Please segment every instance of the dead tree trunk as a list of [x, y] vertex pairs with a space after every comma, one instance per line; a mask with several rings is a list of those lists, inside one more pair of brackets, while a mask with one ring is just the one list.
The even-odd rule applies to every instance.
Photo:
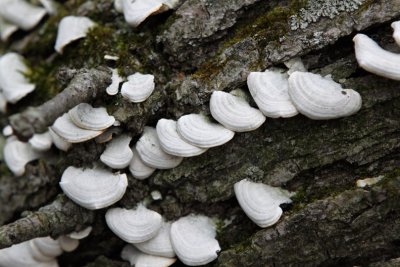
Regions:
[[[122, 123], [122, 127], [137, 140], [146, 124], [153, 126], [161, 118], [178, 118], [183, 114], [199, 112], [209, 114], [208, 102], [212, 90], [229, 91], [238, 88], [246, 89], [246, 77], [250, 71], [261, 71], [295, 57], [301, 57], [309, 71], [326, 75], [331, 74], [334, 80], [359, 92], [363, 100], [361, 112], [346, 118], [327, 121], [313, 121], [301, 115], [288, 119], [270, 119], [257, 131], [236, 134], [233, 140], [217, 149], [211, 149], [201, 156], [187, 159], [178, 167], [167, 171], [156, 171], [149, 180], [140, 181], [130, 177], [128, 190], [117, 206], [132, 207], [156, 189], [162, 193], [163, 199], [150, 205], [170, 221], [190, 213], [201, 213], [231, 222], [218, 230], [218, 239], [222, 248], [219, 258], [208, 266], [397, 266], [400, 256], [400, 83], [367, 73], [358, 67], [353, 50], [352, 36], [358, 32], [367, 33], [386, 49], [396, 52], [400, 51], [392, 39], [390, 23], [400, 17], [400, 0], [321, 1], [311, 0], [268, 1], [264, 0], [185, 0], [176, 10], [151, 17], [136, 30], [127, 26], [122, 16], [115, 11], [111, 0], [76, 1], [70, 0], [62, 3], [60, 15], [48, 19], [34, 31], [24, 36], [19, 35], [0, 47], [2, 51], [17, 50], [26, 57], [32, 71], [28, 75], [39, 87], [32, 97], [11, 107], [6, 115], [21, 114], [29, 106], [39, 106], [53, 97], [69, 84], [72, 78], [65, 74], [67, 69], [75, 70], [111, 66], [104, 58], [106, 54], [118, 56], [116, 64], [122, 74], [128, 75], [135, 72], [150, 73], [156, 75], [156, 90], [146, 102], [134, 105], [118, 96], [89, 97], [93, 104], [105, 106]], [[89, 212], [76, 206], [63, 196], [57, 182], [66, 166], [89, 166], [98, 160], [105, 146], [93, 142], [73, 146], [68, 153], [53, 150], [50, 158], [30, 163], [24, 177], [12, 177], [2, 162], [0, 182], [0, 229], [0, 247], [6, 247], [38, 236], [57, 235], [89, 225], [94, 226], [94, 231], [75, 252], [65, 254], [58, 259], [61, 266], [127, 266], [118, 258], [123, 242], [113, 235], [104, 222], [104, 210]], [[233, 184], [244, 178], [288, 189], [297, 193], [291, 206], [287, 207], [278, 224], [266, 229], [259, 228], [248, 219], [240, 208], [233, 194]], [[67, 48], [63, 56], [55, 55], [52, 50], [58, 21], [66, 14], [88, 15], [99, 24], [86, 38]], [[380, 183], [364, 189], [356, 188], [355, 180], [383, 175], [384, 179]], [[110, 79], [96, 80], [98, 86], [106, 86]], [[18, 132], [18, 115], [14, 115], [12, 122]], [[29, 127], [31, 132], [44, 127]], [[5, 115], [2, 120], [4, 126], [8, 122]], [[59, 113], [63, 108], [53, 105]], [[48, 116], [45, 125], [52, 124]], [[26, 131], [26, 123], [20, 132]]]

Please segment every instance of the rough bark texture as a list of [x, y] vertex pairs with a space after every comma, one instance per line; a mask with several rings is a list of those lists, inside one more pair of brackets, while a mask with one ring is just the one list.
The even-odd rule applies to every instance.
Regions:
[[[256, 131], [237, 134], [228, 144], [208, 151], [201, 156], [185, 159], [181, 165], [171, 170], [156, 171], [149, 180], [139, 181], [128, 175], [129, 187], [123, 199], [115, 205], [130, 208], [149, 196], [151, 191], [159, 190], [164, 198], [149, 205], [170, 221], [193, 212], [215, 217], [218, 222], [218, 239], [222, 248], [219, 258], [208, 266], [399, 266], [400, 252], [400, 83], [373, 75], [358, 68], [353, 49], [352, 36], [359, 31], [368, 34], [387, 50], [400, 52], [391, 36], [390, 23], [400, 17], [400, 0], [360, 1], [300, 0], [282, 1], [250, 0], [242, 1], [185, 0], [176, 10], [151, 17], [137, 29], [128, 28], [121, 15], [113, 10], [112, 0], [64, 1], [60, 15], [51, 18], [25, 37], [15, 35], [9, 43], [1, 45], [2, 52], [12, 48], [25, 56], [33, 71], [27, 77], [41, 85], [40, 91], [33, 93], [32, 102], [24, 100], [9, 109], [10, 121], [21, 137], [27, 137], [34, 132], [42, 131], [61, 114], [82, 101], [105, 107], [121, 122], [121, 128], [133, 136], [132, 146], [146, 125], [154, 126], [160, 118], [178, 118], [185, 113], [202, 112], [209, 115], [208, 101], [213, 90], [247, 89], [245, 81], [249, 71], [261, 71], [271, 66], [282, 67], [284, 61], [300, 55], [308, 70], [323, 75], [331, 74], [334, 80], [359, 92], [363, 100], [362, 109], [355, 115], [341, 119], [326, 121], [313, 121], [301, 115], [288, 119], [269, 119]], [[0, 225], [0, 248], [40, 236], [65, 234], [89, 224], [93, 226], [93, 232], [76, 251], [62, 255], [59, 259], [60, 266], [128, 266], [118, 257], [124, 243], [109, 231], [104, 221], [105, 210], [90, 212], [68, 201], [57, 186], [63, 170], [69, 165], [89, 167], [98, 159], [105, 146], [94, 141], [74, 146], [68, 153], [51, 150], [48, 159], [30, 163], [23, 177], [13, 178], [2, 162], [0, 182]], [[285, 188], [296, 193], [293, 204], [283, 207], [285, 211], [279, 223], [267, 229], [260, 229], [245, 216], [233, 195], [233, 183], [245, 178]], [[119, 96], [111, 97], [102, 93], [109, 82], [109, 72], [102, 69], [106, 65], [119, 68], [121, 74], [129, 75], [134, 72], [153, 73], [156, 77], [156, 89], [150, 98], [142, 104], [132, 104]], [[58, 20], [66, 14], [88, 15], [99, 24], [86, 38], [68, 47], [63, 56], [55, 56], [52, 49]], [[355, 188], [355, 180], [384, 175], [380, 183], [364, 189]], [[103, 60], [105, 53], [121, 57], [115, 64]], [[73, 92], [87, 92], [78, 97]]]

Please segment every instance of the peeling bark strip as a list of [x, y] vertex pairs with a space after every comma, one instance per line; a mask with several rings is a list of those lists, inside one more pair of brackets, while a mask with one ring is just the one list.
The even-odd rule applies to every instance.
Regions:
[[248, 246], [224, 251], [220, 255], [217, 266], [223, 267], [250, 266], [258, 267], [273, 266], [332, 266], [337, 264], [341, 266], [365, 265], [365, 263], [381, 260], [383, 255], [395, 258], [400, 256], [398, 241], [400, 238], [400, 178], [399, 173], [397, 176], [388, 178], [381, 183], [368, 190], [358, 189], [346, 191], [338, 195], [310, 204], [302, 210], [288, 217], [272, 228], [260, 231], [252, 237]]
[[39, 209], [39, 211], [33, 213], [24, 218], [18, 220], [10, 224], [0, 227], [0, 249], [38, 237], [42, 237], [50, 235], [54, 237], [74, 231], [77, 226], [93, 223], [94, 219], [94, 212], [85, 209], [75, 204], [63, 195], [59, 195], [54, 202], [49, 205]]
[[30, 107], [25, 111], [19, 114], [12, 115], [9, 120], [15, 134], [22, 140], [27, 140], [35, 133], [40, 133], [46, 131], [48, 126], [49, 126], [61, 115], [80, 103], [89, 103], [96, 98], [100, 96], [104, 92], [106, 87], [111, 83], [111, 72], [106, 68], [100, 68], [96, 69], [83, 69], [77, 74], [75, 76], [64, 90], [52, 99], [37, 107]]

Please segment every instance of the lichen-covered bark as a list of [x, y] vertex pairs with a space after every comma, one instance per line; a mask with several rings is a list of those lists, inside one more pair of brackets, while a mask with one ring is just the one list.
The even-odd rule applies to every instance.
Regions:
[[[80, 1], [68, 0], [60, 17], [53, 17], [29, 35], [19, 50], [27, 57], [28, 62], [53, 62], [54, 68], [50, 64], [40, 65], [28, 77], [52, 85], [54, 81], [38, 75], [58, 73], [58, 85], [67, 88], [58, 96], [39, 107], [25, 111], [23, 105], [12, 107], [9, 115], [18, 111], [11, 121], [22, 137], [41, 131], [65, 111], [82, 101], [105, 106], [122, 124], [121, 128], [130, 133], [136, 141], [145, 125], [154, 126], [159, 118], [179, 118], [182, 114], [200, 111], [209, 114], [208, 102], [212, 90], [247, 89], [245, 83], [248, 71], [261, 71], [272, 65], [282, 67], [281, 62], [300, 55], [310, 71], [332, 76], [345, 87], [357, 90], [363, 98], [363, 106], [360, 112], [350, 117], [328, 121], [313, 121], [301, 115], [288, 119], [269, 119], [260, 129], [247, 133], [239, 133], [226, 145], [212, 149], [200, 156], [184, 160], [179, 167], [166, 171], [158, 171], [148, 180], [140, 181], [130, 177], [126, 194], [116, 206], [131, 208], [147, 197], [152, 190], [160, 190], [164, 199], [151, 203], [149, 207], [159, 212], [169, 221], [193, 212], [214, 216], [218, 222], [218, 236], [222, 249], [219, 260], [209, 266], [311, 266], [395, 264], [399, 257], [400, 181], [398, 173], [400, 165], [400, 83], [375, 76], [359, 69], [355, 60], [351, 37], [357, 31], [365, 31], [387, 49], [399, 52], [391, 37], [390, 22], [400, 16], [400, 0], [360, 1], [348, 1], [354, 8], [318, 18], [303, 29], [291, 30], [290, 18], [304, 14], [299, 10], [316, 8], [306, 4], [311, 2], [335, 9], [342, 1], [301, 1], [297, 0], [279, 1], [254, 0], [240, 1], [187, 0], [176, 10], [152, 17], [137, 29], [130, 29], [108, 0]], [[91, 141], [84, 144], [74, 145], [68, 153], [51, 152], [61, 158], [60, 162], [46, 162], [44, 170], [38, 162], [31, 163], [25, 176], [13, 179], [7, 174], [0, 178], [0, 224], [19, 218], [19, 213], [25, 209], [33, 210], [23, 214], [28, 216], [0, 228], [0, 248], [39, 236], [63, 234], [88, 224], [93, 226], [93, 233], [82, 242], [80, 248], [59, 258], [60, 266], [125, 266], [118, 257], [124, 243], [109, 231], [104, 221], [105, 210], [89, 211], [78, 207], [62, 195], [49, 204], [60, 190], [56, 185], [63, 170], [69, 165], [89, 167], [99, 159], [105, 145]], [[233, 183], [245, 178], [283, 187], [298, 193], [293, 197], [294, 203], [284, 207], [284, 215], [278, 225], [261, 230], [244, 215], [233, 195]], [[100, 66], [118, 67], [121, 74], [128, 75], [137, 71], [156, 75], [156, 90], [145, 103], [133, 104], [119, 96], [111, 97], [101, 93], [109, 82], [109, 71], [98, 70], [101, 80], [89, 75], [83, 86], [73, 86], [74, 91], [84, 91], [90, 94], [78, 98], [68, 91], [82, 70]], [[86, 38], [67, 48], [65, 54], [54, 59], [52, 48], [57, 23], [61, 16], [72, 13], [88, 15], [99, 24]], [[364, 189], [355, 189], [355, 180], [379, 175], [386, 177], [379, 185]], [[44, 121], [37, 121], [31, 110], [50, 112]], [[104, 61], [104, 54], [118, 55], [121, 59], [114, 63]], [[1, 48], [18, 47], [19, 40], [13, 40]], [[42, 41], [37, 53], [32, 43]], [[47, 207], [34, 211], [47, 202]], [[50, 40], [41, 40], [46, 35]]]

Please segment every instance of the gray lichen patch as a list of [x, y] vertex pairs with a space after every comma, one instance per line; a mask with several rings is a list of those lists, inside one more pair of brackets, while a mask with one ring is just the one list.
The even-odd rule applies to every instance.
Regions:
[[338, 15], [343, 12], [352, 12], [356, 10], [366, 1], [364, 0], [309, 0], [305, 8], [301, 8], [297, 14], [290, 17], [290, 26], [291, 30], [303, 29], [307, 28], [309, 24], [315, 22], [322, 17], [326, 17], [332, 19]]

